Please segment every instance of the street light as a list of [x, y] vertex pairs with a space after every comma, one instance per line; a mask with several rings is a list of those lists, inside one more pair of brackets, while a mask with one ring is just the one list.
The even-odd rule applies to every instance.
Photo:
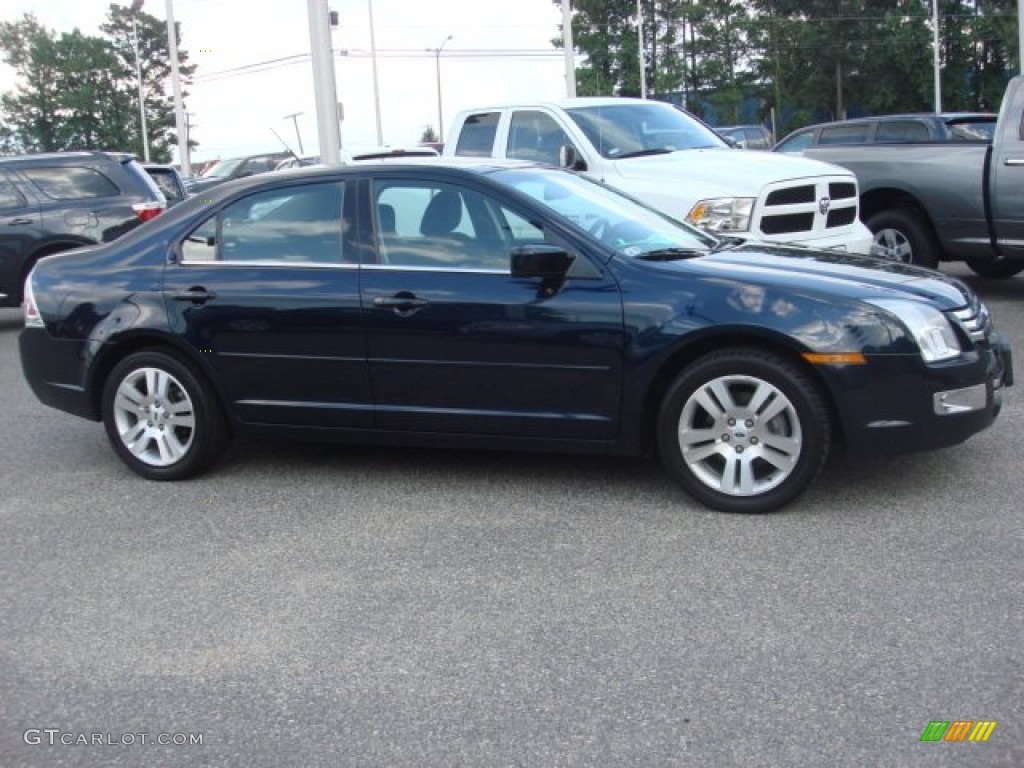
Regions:
[[435, 54], [436, 74], [437, 96], [438, 126], [438, 132], [439, 142], [443, 144], [443, 121], [442, 98], [442, 92], [440, 66], [440, 58], [441, 52], [447, 42], [453, 39], [453, 35], [449, 34], [441, 44], [435, 49], [428, 48], [427, 51], [431, 51]]
[[144, 90], [141, 65], [137, 26], [137, 14], [141, 10], [144, 0], [133, 0], [130, 10], [132, 21], [133, 44], [135, 60], [135, 64], [138, 86], [140, 117], [141, 130], [144, 160], [149, 163], [150, 158], [144, 99]]

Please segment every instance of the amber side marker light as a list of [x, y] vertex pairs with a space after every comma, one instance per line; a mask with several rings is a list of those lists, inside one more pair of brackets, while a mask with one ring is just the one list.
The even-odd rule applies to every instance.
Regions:
[[806, 361], [816, 365], [862, 365], [868, 362], [862, 353], [834, 353], [830, 354], [816, 353], [803, 353], [802, 356]]

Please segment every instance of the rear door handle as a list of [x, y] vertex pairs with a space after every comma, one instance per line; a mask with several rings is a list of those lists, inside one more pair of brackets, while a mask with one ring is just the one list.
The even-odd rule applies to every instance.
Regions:
[[1024, 158], [1006, 158], [1004, 161], [1004, 165], [1009, 166], [1024, 166]]
[[201, 304], [216, 298], [217, 294], [213, 291], [209, 291], [201, 287], [194, 287], [187, 290], [178, 292], [173, 294], [174, 301], [186, 301]]
[[30, 218], [19, 217], [17, 218], [11, 219], [8, 223], [9, 226], [14, 226], [32, 224], [34, 220]]
[[409, 291], [403, 291], [391, 296], [379, 296], [374, 298], [373, 303], [375, 307], [393, 310], [395, 314], [404, 317], [414, 314], [430, 304], [429, 300], [417, 297]]

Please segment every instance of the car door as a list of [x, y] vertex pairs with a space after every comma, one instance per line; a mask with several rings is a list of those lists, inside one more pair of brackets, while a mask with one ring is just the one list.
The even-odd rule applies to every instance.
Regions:
[[14, 303], [20, 295], [22, 275], [26, 257], [41, 237], [42, 230], [38, 205], [31, 201], [19, 190], [11, 176], [0, 169], [0, 305]]
[[352, 185], [337, 181], [287, 182], [231, 200], [183, 238], [175, 261], [165, 270], [164, 293], [174, 329], [206, 359], [234, 413], [245, 422], [319, 427], [369, 427], [372, 422], [372, 404], [360, 322], [358, 265], [353, 244], [354, 196], [348, 193]]
[[999, 247], [1004, 255], [1017, 258], [1024, 258], [1024, 118], [1011, 119], [1010, 115], [1024, 115], [1024, 88], [1016, 88], [1008, 103], [1004, 103], [997, 125], [998, 134], [991, 150], [990, 165], [990, 199], [993, 224]]
[[406, 176], [379, 175], [370, 189], [377, 263], [363, 265], [361, 289], [369, 364], [374, 390], [377, 426], [383, 429], [519, 437], [609, 439], [618, 434], [624, 340], [620, 292], [614, 280], [576, 251], [580, 274], [555, 287], [542, 280], [514, 278], [510, 271], [511, 248], [549, 243], [571, 249], [542, 218], [504, 202], [491, 191], [422, 174]]

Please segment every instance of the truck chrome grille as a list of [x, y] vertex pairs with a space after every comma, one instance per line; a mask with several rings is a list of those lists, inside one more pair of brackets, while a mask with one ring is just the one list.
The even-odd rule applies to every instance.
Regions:
[[752, 232], [770, 240], [803, 239], [816, 236], [835, 236], [843, 228], [852, 226], [857, 222], [858, 206], [857, 184], [847, 176], [829, 176], [812, 180], [804, 179], [769, 185], [764, 191], [756, 207], [755, 220], [752, 225]]

